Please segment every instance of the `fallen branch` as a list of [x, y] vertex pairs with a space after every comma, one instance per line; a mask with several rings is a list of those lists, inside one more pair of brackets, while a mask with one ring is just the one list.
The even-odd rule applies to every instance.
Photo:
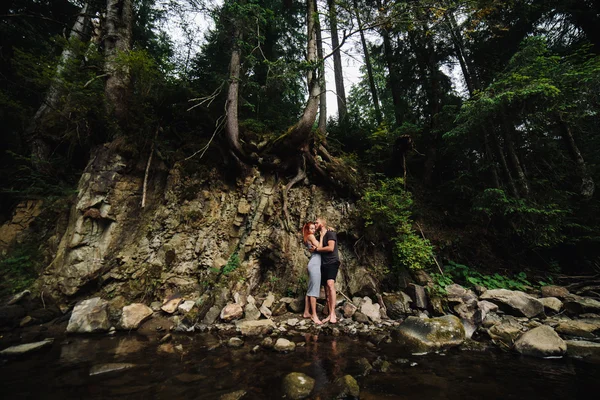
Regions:
[[[443, 270], [442, 269], [435, 256], [433, 254], [432, 257], [438, 268], [442, 276], [444, 276]], [[427, 240], [419, 223], [416, 223], [417, 227], [418, 227], [422, 237], [423, 237], [423, 239]]]
[[143, 190], [142, 197], [141, 208], [145, 208], [145, 204], [147, 189], [147, 184], [149, 173], [150, 168], [154, 152], [156, 139], [158, 134], [161, 129], [160, 125], [156, 130], [154, 138], [152, 142], [151, 149], [148, 161], [146, 166], [143, 184]]

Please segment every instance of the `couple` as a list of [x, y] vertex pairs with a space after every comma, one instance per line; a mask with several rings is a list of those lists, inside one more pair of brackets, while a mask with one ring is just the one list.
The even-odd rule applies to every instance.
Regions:
[[[340, 262], [338, 251], [337, 234], [333, 231], [328, 229], [324, 218], [317, 218], [315, 222], [307, 222], [303, 228], [303, 239], [311, 254], [308, 266], [309, 278], [307, 294], [305, 300], [304, 318], [311, 318], [318, 325], [328, 321], [333, 324], [337, 322], [335, 310], [336, 298], [335, 282]], [[328, 317], [322, 321], [318, 319], [316, 308], [316, 301], [320, 294], [320, 287], [324, 285], [327, 302], [325, 312], [328, 313]], [[316, 239], [315, 234], [318, 230], [320, 239]]]

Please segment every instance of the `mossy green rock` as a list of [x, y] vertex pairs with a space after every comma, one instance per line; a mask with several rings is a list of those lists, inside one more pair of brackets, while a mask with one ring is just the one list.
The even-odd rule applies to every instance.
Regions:
[[283, 391], [287, 398], [295, 400], [296, 399], [302, 399], [308, 397], [314, 388], [315, 380], [304, 374], [296, 372], [287, 374], [283, 381]]
[[395, 332], [398, 342], [408, 347], [411, 352], [416, 353], [431, 352], [452, 347], [457, 346], [463, 343], [466, 337], [464, 327], [459, 318], [453, 315], [446, 315], [446, 316], [435, 318], [421, 318], [410, 316], [397, 328]]
[[336, 398], [339, 399], [355, 398], [358, 399], [360, 394], [360, 388], [355, 378], [350, 375], [346, 375], [336, 380], [336, 385], [338, 389]]

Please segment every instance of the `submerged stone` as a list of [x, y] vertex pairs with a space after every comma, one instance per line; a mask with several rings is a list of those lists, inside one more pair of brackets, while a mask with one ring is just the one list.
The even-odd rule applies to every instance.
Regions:
[[121, 371], [125, 370], [130, 369], [136, 366], [136, 364], [126, 363], [108, 363], [106, 364], [96, 365], [91, 367], [89, 375], [92, 376]]
[[314, 379], [302, 373], [294, 372], [287, 374], [283, 381], [282, 388], [284, 393], [286, 397], [293, 400], [302, 399], [308, 397], [312, 391], [314, 387], [315, 381]]
[[457, 346], [463, 343], [465, 339], [465, 330], [459, 318], [453, 315], [442, 316], [444, 317], [430, 318], [421, 318], [410, 316], [395, 330], [399, 342], [407, 346], [411, 352], [415, 353], [426, 352], [430, 352]]
[[55, 339], [49, 338], [51, 339], [46, 339], [42, 341], [12, 346], [1, 351], [0, 350], [0, 355], [5, 356], [17, 356], [25, 354], [36, 351], [51, 345]]

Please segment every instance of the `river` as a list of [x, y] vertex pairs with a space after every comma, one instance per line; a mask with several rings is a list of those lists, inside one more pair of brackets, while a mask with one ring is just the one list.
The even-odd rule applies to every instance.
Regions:
[[[361, 388], [360, 399], [446, 399], [450, 400], [485, 399], [593, 399], [600, 393], [600, 364], [588, 363], [575, 359], [537, 359], [494, 350], [478, 351], [451, 350], [440, 354], [412, 355], [393, 343], [374, 345], [364, 339], [341, 337], [307, 335], [294, 337], [295, 342], [304, 343], [291, 353], [281, 354], [257, 346], [261, 340], [248, 338], [241, 348], [227, 347], [227, 338], [221, 339], [213, 334], [174, 335], [170, 342], [160, 345], [156, 339], [136, 334], [121, 333], [116, 335], [67, 336], [56, 340], [51, 347], [16, 359], [0, 360], [0, 390], [4, 399], [169, 399], [218, 399], [223, 395], [241, 390], [246, 392], [244, 399], [282, 399], [281, 382], [288, 372], [303, 372], [316, 380], [311, 399], [330, 399], [333, 395], [333, 382], [339, 377], [349, 374], [355, 377]], [[364, 377], [365, 368], [360, 361], [365, 359], [376, 366], [386, 359], [391, 364], [385, 373], [377, 368]]]

